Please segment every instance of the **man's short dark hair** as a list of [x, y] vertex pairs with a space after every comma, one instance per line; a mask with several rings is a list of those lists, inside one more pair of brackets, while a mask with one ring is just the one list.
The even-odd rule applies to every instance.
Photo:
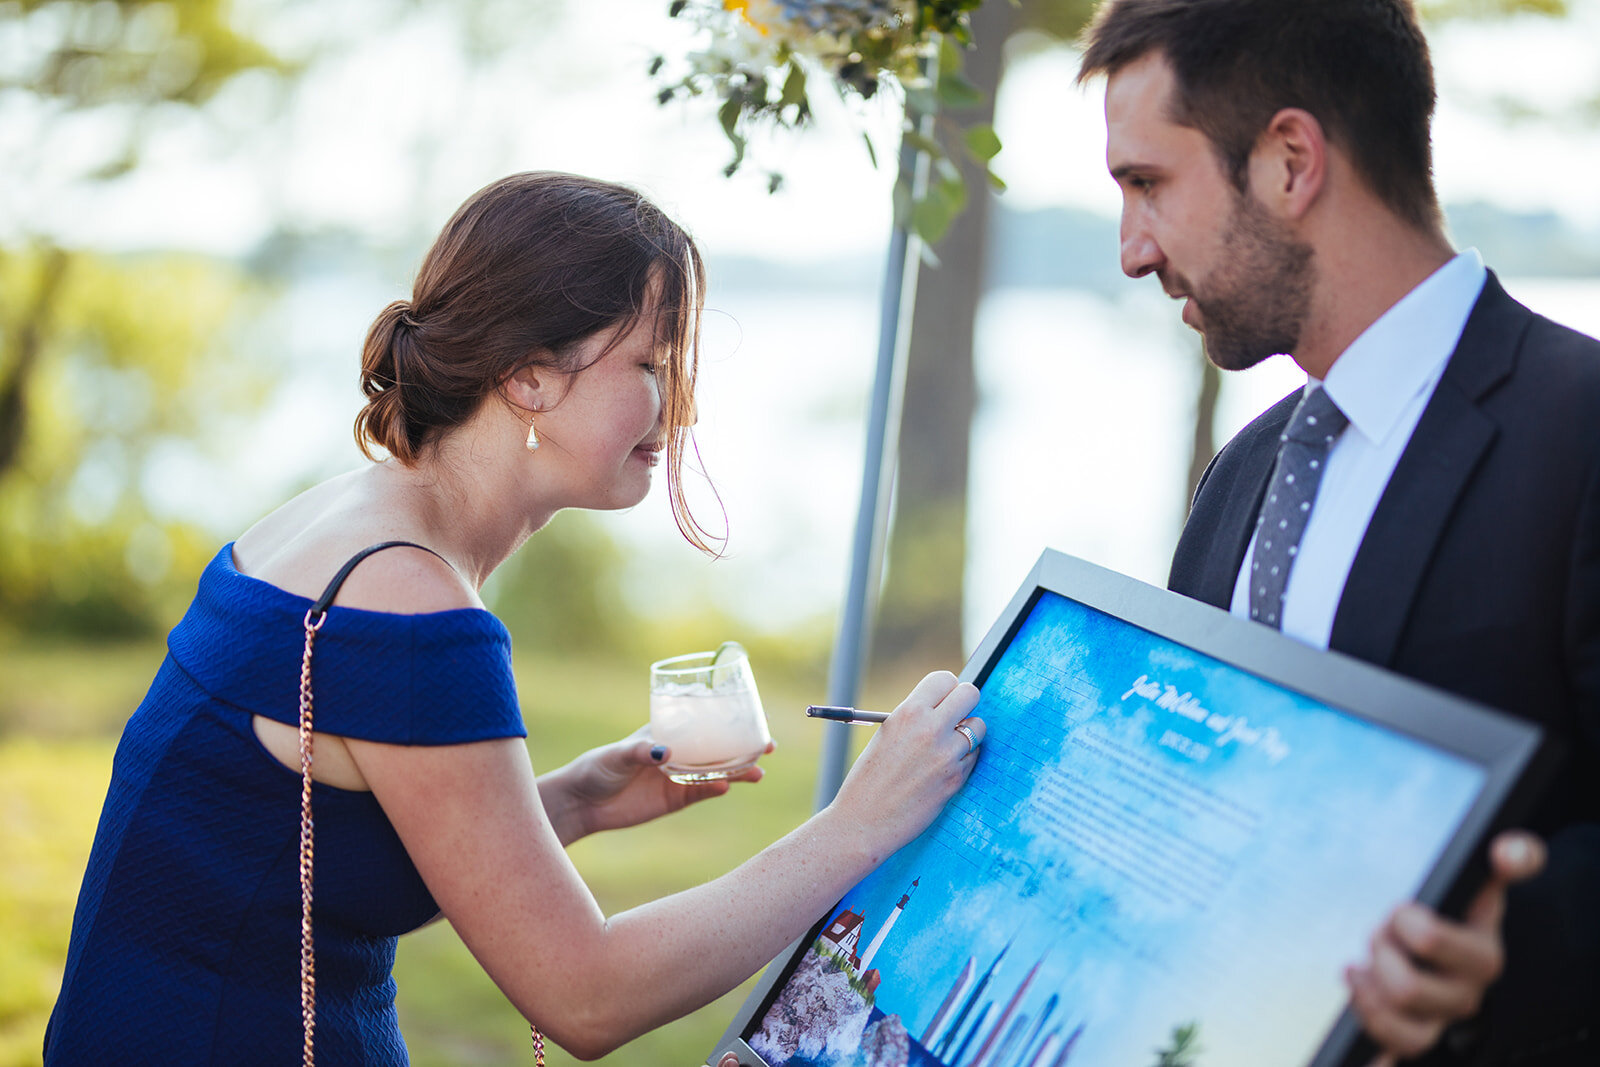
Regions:
[[1398, 215], [1420, 228], [1435, 229], [1441, 220], [1432, 181], [1430, 127], [1436, 95], [1429, 52], [1410, 0], [1105, 0], [1083, 35], [1085, 53], [1078, 80], [1115, 73], [1152, 52], [1164, 55], [1176, 75], [1172, 120], [1202, 131], [1213, 143], [1231, 180], [1241, 192], [1247, 187], [1248, 160], [1258, 138], [1278, 110], [1288, 107], [1302, 108], [1317, 118], [1331, 142], [1339, 146], [1374, 192]]

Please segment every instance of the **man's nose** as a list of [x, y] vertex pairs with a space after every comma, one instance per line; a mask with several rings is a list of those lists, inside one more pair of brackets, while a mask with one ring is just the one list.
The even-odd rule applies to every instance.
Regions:
[[1137, 224], [1125, 214], [1122, 223], [1120, 235], [1120, 265], [1125, 274], [1131, 278], [1140, 278], [1154, 271], [1162, 265], [1164, 257], [1159, 245], [1145, 228]]

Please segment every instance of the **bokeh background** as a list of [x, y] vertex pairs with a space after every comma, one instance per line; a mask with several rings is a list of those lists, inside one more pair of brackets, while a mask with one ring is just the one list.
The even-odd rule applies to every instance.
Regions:
[[[503, 568], [486, 595], [512, 631], [534, 762], [547, 769], [642, 722], [647, 662], [734, 636], [750, 646], [778, 743], [767, 781], [660, 825], [579, 843], [572, 853], [609, 911], [721, 874], [809, 813], [819, 735], [798, 710], [822, 695], [856, 505], [893, 175], [871, 161], [894, 158], [899, 103], [889, 93], [863, 107], [816, 99], [814, 128], [756, 140], [744, 171], [723, 177], [730, 154], [708, 99], [658, 105], [652, 59], [680, 60], [698, 44], [657, 0], [0, 0], [0, 1067], [34, 1063], [61, 972], [72, 907], [120, 728], [147, 685], [206, 558], [294, 491], [361, 462], [351, 437], [360, 344], [372, 316], [408, 288], [425, 246], [461, 199], [511, 170], [565, 169], [632, 183], [652, 195], [701, 239], [711, 270], [698, 440], [706, 475], [693, 492], [728, 523], [728, 555], [710, 562], [677, 539], [660, 494], [627, 514], [563, 514]], [[1218, 381], [1153, 281], [1128, 282], [1116, 270], [1116, 188], [1105, 175], [1098, 89], [1075, 87], [1072, 36], [1092, 6], [1087, 0], [988, 0], [968, 76], [990, 87], [1005, 194], [980, 197], [922, 271], [924, 309], [969, 311], [971, 327], [918, 319], [906, 413], [906, 464], [865, 702], [887, 706], [925, 669], [957, 666], [1045, 545], [1160, 583], [1182, 519], [1195, 461], [1302, 379], [1285, 359]], [[1518, 298], [1566, 323], [1600, 335], [1600, 0], [1440, 0], [1423, 4], [1439, 76], [1436, 175], [1457, 244], [1477, 246]], [[401, 1018], [417, 1064], [527, 1063], [526, 1030], [443, 923], [401, 943]], [[608, 1063], [699, 1064], [732, 1015], [737, 994], [616, 1053]]]

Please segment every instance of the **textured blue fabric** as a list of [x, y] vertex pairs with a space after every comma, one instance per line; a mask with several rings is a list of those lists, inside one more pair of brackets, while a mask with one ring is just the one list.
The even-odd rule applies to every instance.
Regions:
[[[63, 984], [45, 1039], [46, 1064], [285, 1064], [299, 1061], [299, 776], [262, 749], [251, 727], [252, 714], [296, 724], [304, 616], [311, 601], [237, 572], [229, 545], [208, 565], [187, 615], [169, 637], [168, 652], [147, 696], [126, 726], [76, 910]], [[525, 736], [511, 673], [509, 635], [494, 616], [478, 609], [404, 616], [333, 607], [316, 639], [313, 674], [316, 727], [323, 732], [384, 742], [431, 745]], [[434, 918], [438, 908], [374, 797], [315, 784], [316, 857], [314, 918], [318, 1001], [317, 1062], [322, 1065], [402, 1065], [409, 1060], [396, 1021], [392, 967], [397, 936]]]

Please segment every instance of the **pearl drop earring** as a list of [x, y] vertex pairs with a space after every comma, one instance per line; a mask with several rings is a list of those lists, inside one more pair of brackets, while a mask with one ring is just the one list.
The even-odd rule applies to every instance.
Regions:
[[536, 452], [540, 446], [541, 442], [537, 434], [533, 416], [530, 413], [530, 422], [528, 432], [526, 439], [526, 448], [531, 453]]

